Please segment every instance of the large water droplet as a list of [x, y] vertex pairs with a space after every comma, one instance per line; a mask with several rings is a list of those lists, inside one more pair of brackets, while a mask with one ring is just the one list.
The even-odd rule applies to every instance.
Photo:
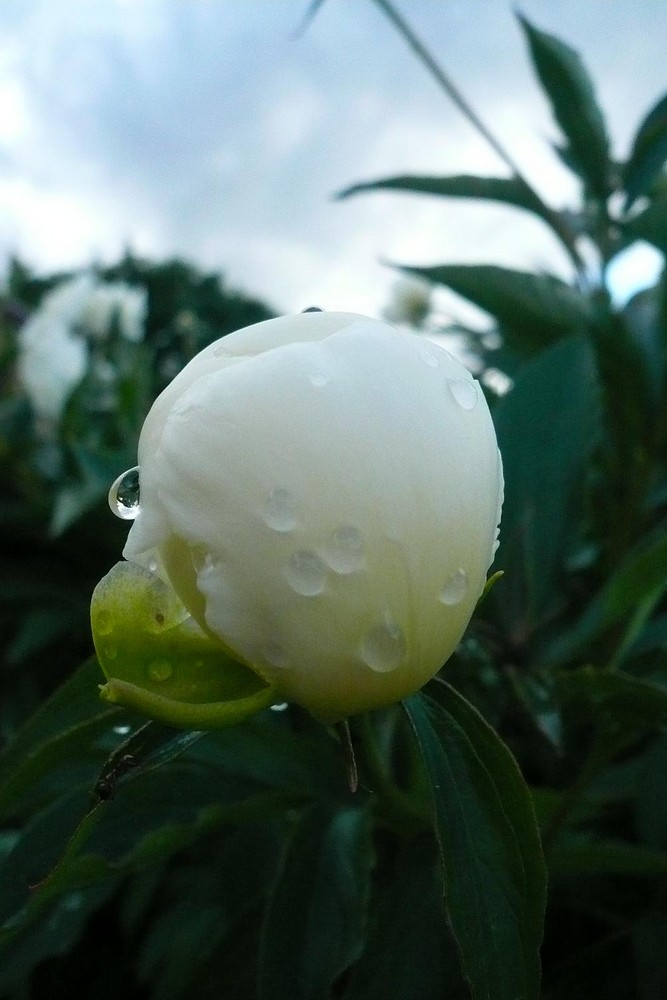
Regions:
[[468, 578], [464, 569], [458, 568], [446, 581], [440, 593], [439, 598], [442, 603], [449, 606], [454, 606], [460, 603], [464, 598], [468, 590]]
[[111, 616], [108, 611], [101, 610], [96, 613], [95, 620], [96, 629], [99, 635], [109, 635], [113, 630], [113, 624]]
[[266, 662], [272, 666], [280, 668], [285, 668], [288, 664], [287, 654], [279, 643], [275, 639], [271, 639], [264, 645], [263, 654]]
[[335, 529], [331, 536], [325, 552], [325, 559], [333, 571], [339, 574], [350, 574], [364, 568], [365, 564], [363, 537], [360, 531], [354, 525], [341, 525]]
[[407, 649], [406, 639], [401, 627], [386, 615], [382, 621], [371, 628], [363, 639], [361, 647], [361, 656], [363, 660], [371, 670], [380, 673], [390, 672], [398, 667], [405, 661]]
[[474, 381], [463, 379], [448, 379], [447, 382], [450, 393], [456, 402], [462, 409], [470, 411], [474, 409], [478, 400], [478, 396], [477, 387]]
[[155, 682], [163, 682], [169, 679], [173, 673], [173, 666], [168, 660], [155, 660], [148, 666], [148, 674], [151, 680]]
[[422, 346], [420, 350], [420, 355], [425, 364], [429, 367], [434, 368], [439, 367], [440, 361], [437, 355], [434, 351]]
[[131, 727], [130, 725], [123, 724], [119, 725], [113, 727], [113, 731], [115, 734], [123, 736], [129, 734]]
[[325, 564], [315, 553], [307, 551], [298, 551], [292, 555], [286, 567], [285, 571], [288, 582], [295, 592], [304, 596], [316, 596], [322, 592], [325, 585], [327, 568]]
[[135, 519], [140, 511], [139, 467], [137, 466], [121, 474], [114, 482], [109, 490], [108, 499], [110, 508], [115, 515], [123, 519]]
[[263, 517], [266, 524], [275, 531], [282, 532], [288, 532], [293, 530], [297, 524], [296, 511], [296, 505], [294, 499], [289, 491], [283, 488], [275, 488], [267, 496], [263, 511]]
[[308, 374], [308, 379], [313, 386], [318, 387], [323, 387], [330, 381], [330, 377], [325, 372], [319, 371], [314, 371]]

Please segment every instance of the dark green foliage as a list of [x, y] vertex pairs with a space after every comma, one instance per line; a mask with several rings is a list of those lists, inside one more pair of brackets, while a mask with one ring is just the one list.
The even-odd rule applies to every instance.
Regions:
[[[20, 323], [62, 276], [37, 279], [15, 260], [0, 321], [0, 460], [2, 464], [0, 610], [4, 651], [0, 718], [6, 750], [0, 761], [0, 998], [298, 1000], [662, 1000], [667, 992], [664, 946], [667, 929], [667, 740], [667, 278], [639, 292], [623, 307], [614, 306], [606, 272], [617, 253], [642, 238], [667, 251], [664, 96], [639, 125], [627, 162], [616, 163], [590, 79], [575, 50], [520, 19], [539, 80], [562, 134], [562, 157], [582, 183], [582, 203], [564, 208], [543, 203], [524, 177], [398, 177], [352, 185], [344, 197], [373, 190], [490, 201], [538, 215], [556, 232], [573, 262], [572, 280], [471, 263], [402, 268], [464, 296], [487, 312], [494, 329], [463, 331], [492, 408], [505, 467], [506, 495], [497, 567], [505, 571], [481, 606], [444, 676], [399, 706], [350, 722], [360, 790], [349, 791], [340, 735], [291, 705], [215, 733], [183, 732], [143, 720], [97, 699], [102, 674], [91, 654], [88, 607], [94, 585], [119, 557], [127, 528], [109, 515], [104, 496], [112, 478], [135, 462], [137, 434], [152, 398], [193, 354], [215, 337], [268, 316], [267, 310], [179, 261], [156, 265], [128, 256], [101, 276], [149, 290], [145, 340], [132, 344], [115, 332], [90, 350], [88, 371], [46, 436], [16, 378]], [[496, 392], [498, 372], [507, 376], [508, 392]]]
[[[496, 178], [398, 176], [349, 186], [341, 196], [381, 191], [500, 202], [541, 216], [561, 238], [576, 269], [570, 284], [547, 274], [521, 273], [490, 265], [401, 266], [401, 270], [444, 286], [487, 311], [494, 331], [457, 329], [477, 359], [496, 424], [507, 479], [498, 566], [504, 570], [448, 668], [450, 683], [476, 703], [512, 748], [532, 788], [550, 876], [543, 964], [544, 998], [659, 998], [665, 991], [664, 957], [667, 855], [665, 851], [663, 793], [655, 782], [664, 753], [667, 631], [667, 303], [665, 274], [622, 307], [613, 306], [607, 268], [618, 253], [642, 239], [667, 253], [666, 104], [663, 96], [639, 125], [626, 163], [613, 159], [604, 117], [582, 59], [572, 48], [520, 17], [536, 72], [562, 136], [557, 153], [583, 184], [581, 204], [564, 207], [541, 204], [524, 175]], [[457, 827], [443, 774], [454, 759], [455, 727], [443, 721], [430, 753], [444, 832], [445, 896], [455, 890], [465, 852], [448, 850]], [[501, 979], [511, 996], [525, 994], [516, 983], [519, 965], [498, 974], [487, 995], [478, 982], [476, 996], [502, 996]], [[496, 395], [497, 370], [509, 376], [510, 392]], [[452, 930], [465, 908], [459, 899], [449, 914]], [[583, 256], [593, 246], [598, 260], [584, 267]], [[494, 922], [487, 916], [487, 926], [507, 930], [507, 922]], [[492, 955], [493, 932], [487, 931], [486, 954]], [[484, 903], [492, 906], [494, 884], [487, 889]], [[478, 835], [473, 841], [481, 853], [485, 841]]]
[[106, 339], [87, 338], [88, 363], [83, 379], [73, 387], [58, 421], [49, 421], [36, 415], [22, 385], [16, 365], [21, 324], [39, 304], [45, 292], [73, 274], [34, 278], [20, 261], [13, 261], [0, 315], [0, 340], [3, 363], [0, 375], [0, 470], [4, 484], [0, 504], [0, 534], [2, 541], [0, 623], [2, 627], [3, 685], [11, 685], [12, 697], [0, 701], [0, 737], [6, 741], [29, 711], [90, 653], [89, 609], [92, 587], [119, 557], [127, 527], [109, 515], [106, 497], [111, 482], [124, 470], [135, 465], [139, 430], [154, 398], [193, 355], [219, 336], [271, 316], [270, 310], [260, 302], [226, 289], [217, 275], [205, 275], [180, 260], [154, 264], [128, 254], [115, 266], [96, 272], [103, 282], [121, 281], [147, 293], [145, 336], [141, 342], [131, 342], [112, 327]]

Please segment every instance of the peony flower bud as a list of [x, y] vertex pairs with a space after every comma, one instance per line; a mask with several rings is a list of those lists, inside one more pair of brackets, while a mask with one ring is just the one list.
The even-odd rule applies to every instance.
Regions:
[[452, 654], [480, 597], [495, 550], [502, 497], [502, 468], [492, 421], [481, 388], [461, 364], [439, 346], [377, 321], [351, 314], [314, 312], [262, 322], [217, 341], [194, 358], [155, 402], [145, 422], [139, 444], [140, 497], [131, 495], [137, 479], [125, 477], [113, 502], [127, 515], [136, 514], [123, 555], [168, 582], [202, 630], [275, 689], [278, 701], [293, 701], [328, 721], [392, 703], [422, 687]]

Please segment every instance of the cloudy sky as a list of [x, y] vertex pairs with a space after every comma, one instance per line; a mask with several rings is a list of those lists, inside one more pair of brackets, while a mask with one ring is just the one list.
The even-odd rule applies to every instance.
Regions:
[[[399, 173], [503, 172], [503, 166], [437, 88], [372, 0], [327, 0], [304, 34], [296, 34], [309, 0], [1, 0], [0, 13], [0, 264], [14, 251], [40, 271], [115, 259], [125, 246], [157, 258], [177, 254], [224, 273], [231, 284], [264, 297], [279, 311], [298, 310], [309, 304], [377, 313], [387, 301], [393, 277], [380, 258], [413, 263], [485, 261], [568, 272], [562, 254], [542, 224], [503, 210], [398, 195], [370, 195], [339, 203], [331, 195], [355, 181]], [[398, 6], [544, 196], [561, 205], [576, 198], [576, 186], [550, 153], [549, 143], [556, 135], [533, 77], [522, 36], [507, 0], [395, 0]], [[624, 154], [640, 117], [665, 89], [666, 2], [658, 0], [522, 0], [521, 9], [537, 26], [560, 35], [582, 53], [595, 81], [618, 155]], [[656, 262], [647, 251], [618, 270], [619, 288], [650, 278]]]

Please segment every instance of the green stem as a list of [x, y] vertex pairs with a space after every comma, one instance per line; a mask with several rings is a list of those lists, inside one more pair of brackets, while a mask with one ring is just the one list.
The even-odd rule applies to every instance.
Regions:
[[529, 182], [513, 158], [477, 113], [450, 77], [437, 62], [430, 52], [389, 0], [373, 0], [391, 22], [417, 57], [464, 116], [506, 165], [517, 180], [521, 182], [534, 200], [536, 208], [558, 237], [571, 260], [581, 280], [585, 275], [585, 269], [576, 247], [575, 238], [563, 220], [541, 197]]
[[374, 786], [372, 790], [378, 795], [391, 821], [401, 828], [406, 828], [412, 831], [424, 828], [428, 823], [409, 795], [396, 785], [391, 779], [384, 759], [377, 742], [375, 730], [369, 713], [365, 713], [357, 719], [365, 769]]

